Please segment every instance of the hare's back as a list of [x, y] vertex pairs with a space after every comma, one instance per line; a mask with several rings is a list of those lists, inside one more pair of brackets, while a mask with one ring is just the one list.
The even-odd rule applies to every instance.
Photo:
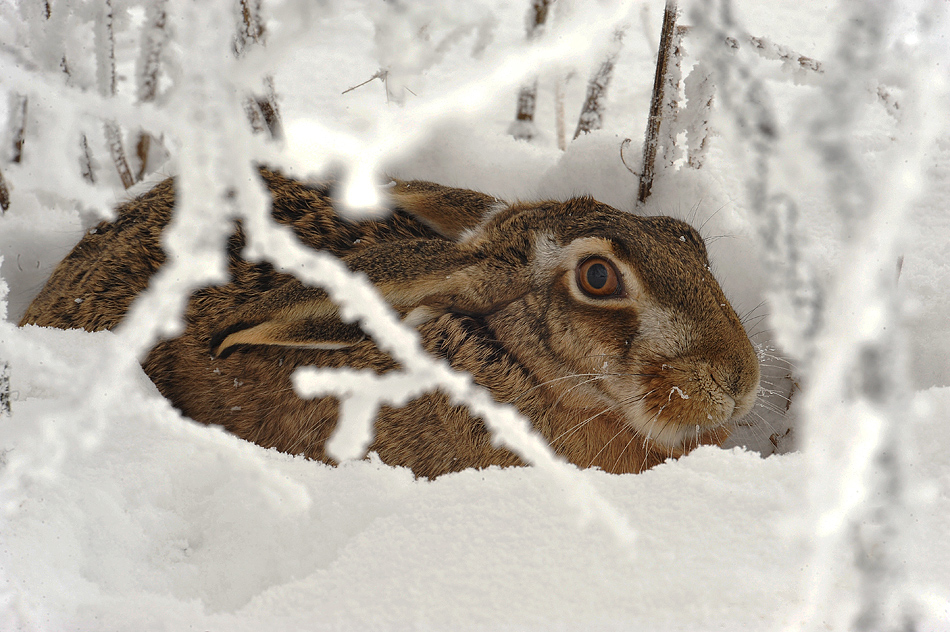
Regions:
[[112, 328], [121, 320], [135, 296], [146, 287], [150, 278], [166, 259], [160, 245], [161, 234], [170, 219], [174, 200], [173, 181], [169, 178], [141, 196], [119, 207], [115, 222], [103, 222], [88, 232], [57, 267], [38, 296], [34, 299], [21, 320], [20, 325], [33, 324], [41, 326], [65, 328], [81, 328], [93, 331]]
[[[144, 194], [119, 206], [115, 222], [103, 222], [86, 234], [55, 270], [41, 292], [28, 308], [20, 323], [63, 328], [81, 328], [93, 331], [113, 328], [121, 321], [135, 297], [147, 287], [151, 277], [165, 261], [160, 239], [174, 212], [175, 182], [169, 178]], [[262, 167], [260, 174], [271, 196], [271, 214], [276, 221], [290, 227], [304, 245], [342, 257], [384, 241], [423, 238], [438, 238], [437, 234], [397, 206], [389, 217], [380, 221], [350, 222], [338, 215], [333, 204], [333, 185], [310, 185]], [[276, 274], [268, 264], [250, 264], [240, 257], [247, 237], [238, 225], [228, 244], [229, 266], [232, 291], [241, 294], [241, 288], [259, 292], [286, 281], [285, 275]]]

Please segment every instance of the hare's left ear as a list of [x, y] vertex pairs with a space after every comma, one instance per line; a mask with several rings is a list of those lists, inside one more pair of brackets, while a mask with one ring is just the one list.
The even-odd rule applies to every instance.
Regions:
[[[344, 259], [351, 269], [365, 273], [390, 304], [411, 324], [416, 326], [449, 312], [470, 315], [485, 315], [522, 296], [530, 290], [531, 274], [519, 257], [497, 257], [478, 248], [439, 239], [417, 239], [378, 243]], [[299, 348], [338, 349], [353, 345], [364, 338], [358, 325], [342, 323], [336, 307], [322, 291], [291, 283], [286, 289], [267, 292], [220, 328], [211, 341], [213, 355], [224, 356], [240, 346], [286, 346]]]
[[395, 203], [419, 221], [449, 239], [458, 240], [466, 230], [474, 229], [487, 217], [492, 209], [504, 203], [495, 198], [475, 191], [448, 187], [425, 181], [397, 181], [390, 193]]

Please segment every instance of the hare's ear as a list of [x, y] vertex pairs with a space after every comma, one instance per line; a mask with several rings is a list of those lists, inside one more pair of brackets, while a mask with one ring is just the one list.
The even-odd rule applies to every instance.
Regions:
[[478, 226], [493, 208], [503, 203], [494, 197], [471, 190], [452, 188], [425, 181], [397, 181], [390, 193], [397, 205], [418, 220], [448, 239], [458, 240], [466, 230], [471, 230]]
[[526, 294], [530, 290], [531, 274], [524, 266], [531, 253], [520, 254], [511, 250], [500, 256], [478, 246], [435, 239], [413, 239], [376, 244], [344, 259], [351, 268], [365, 273], [390, 304], [415, 325], [449, 312], [470, 315], [486, 315]]
[[[365, 273], [385, 298], [403, 317], [407, 324], [416, 326], [445, 314], [485, 315], [526, 294], [530, 288], [531, 277], [517, 257], [495, 257], [476, 248], [439, 239], [418, 239], [379, 243], [345, 259], [351, 269]], [[296, 282], [285, 287], [265, 293], [212, 336], [211, 349], [216, 356], [225, 356], [242, 346], [280, 346], [317, 349], [339, 349], [354, 345], [365, 338], [358, 325], [342, 323], [335, 306], [323, 291], [304, 287]]]
[[280, 346], [307, 349], [334, 350], [342, 349], [352, 346], [365, 339], [365, 335], [357, 325], [344, 323], [338, 319], [296, 318], [285, 318], [278, 314], [274, 318], [255, 325], [251, 323], [237, 323], [226, 328], [212, 336], [211, 343], [212, 354], [220, 358], [225, 358], [239, 348], [247, 346]]
[[300, 348], [332, 350], [349, 347], [365, 339], [365, 335], [356, 324], [345, 324], [339, 317], [337, 306], [330, 301], [325, 292], [307, 287], [296, 281], [264, 293], [258, 299], [247, 305], [212, 334], [210, 344], [212, 354], [223, 359], [239, 348], [247, 346], [280, 346]]

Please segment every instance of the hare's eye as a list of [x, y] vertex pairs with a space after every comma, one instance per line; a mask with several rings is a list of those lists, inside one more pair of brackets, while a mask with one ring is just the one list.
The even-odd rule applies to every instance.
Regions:
[[620, 294], [621, 288], [619, 275], [612, 263], [605, 259], [597, 257], [593, 257], [583, 261], [577, 268], [577, 280], [579, 288], [587, 295], [596, 298], [614, 296]]

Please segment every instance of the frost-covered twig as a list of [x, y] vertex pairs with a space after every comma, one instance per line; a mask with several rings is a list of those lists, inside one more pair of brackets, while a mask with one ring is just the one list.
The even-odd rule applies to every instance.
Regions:
[[876, 92], [879, 100], [890, 115], [897, 119], [899, 118], [901, 109], [900, 104], [893, 95], [890, 89], [883, 85], [878, 85]]
[[[10, 97], [9, 112], [9, 121], [7, 127], [9, 138], [4, 138], [4, 144], [8, 147], [9, 156], [0, 155], [0, 166], [7, 162], [14, 164], [20, 163], [22, 159], [23, 145], [25, 137], [27, 120], [27, 100], [25, 96], [13, 93]], [[8, 210], [11, 203], [9, 189], [0, 171], [0, 211]]]
[[[112, 0], [103, 0], [102, 9], [95, 23], [96, 80], [100, 94], [109, 97], [115, 96], [117, 85], [115, 51], [115, 41], [113, 29], [113, 11]], [[127, 161], [122, 139], [121, 130], [114, 121], [105, 121], [104, 128], [106, 143], [116, 169], [125, 188], [131, 187], [135, 181]]]
[[[534, 125], [534, 117], [536, 106], [538, 79], [535, 77], [522, 85], [518, 94], [515, 120], [510, 126], [508, 132], [515, 138], [521, 140], [531, 140], [536, 134], [536, 129]], [[550, 6], [553, 0], [533, 0], [526, 18], [527, 41], [531, 42], [540, 36], [547, 19]]]
[[573, 138], [578, 138], [581, 133], [585, 133], [602, 128], [606, 97], [615, 64], [620, 52], [626, 30], [625, 25], [615, 31], [610, 45], [602, 63], [589, 80], [585, 99]]
[[[685, 34], [685, 29], [677, 25], [673, 31], [669, 47], [669, 58], [666, 64], [660, 109], [660, 123], [657, 140], [657, 153], [662, 146], [662, 152], [655, 162], [662, 160], [661, 164], [665, 168], [673, 167], [683, 153], [677, 142], [677, 137], [682, 130], [681, 109], [679, 94], [682, 82], [682, 64], [685, 53], [683, 45], [683, 38]], [[695, 106], [702, 105], [695, 102]]]
[[278, 97], [275, 87], [274, 80], [272, 75], [268, 75], [263, 79], [264, 85], [264, 93], [257, 98], [257, 104], [271, 137], [275, 139], [280, 139], [283, 135], [282, 125], [278, 107]]
[[[826, 71], [826, 64], [819, 60], [799, 53], [783, 45], [775, 43], [767, 38], [745, 35], [741, 40], [749, 44], [751, 50], [767, 60], [782, 61], [782, 68], [790, 70], [796, 82], [807, 83], [813, 85], [817, 85]], [[899, 117], [900, 105], [894, 97], [890, 89], [882, 84], [877, 84], [873, 91], [884, 108], [895, 118]], [[739, 38], [727, 36], [724, 41], [727, 46], [738, 51], [741, 47]]]
[[325, 253], [304, 250], [284, 227], [279, 228], [249, 217], [254, 252], [276, 262], [278, 268], [294, 274], [306, 282], [323, 287], [335, 303], [341, 305], [341, 314], [349, 320], [359, 320], [361, 326], [383, 350], [392, 355], [403, 369], [381, 375], [349, 370], [299, 369], [294, 378], [295, 386], [303, 396], [310, 397], [328, 393], [341, 398], [341, 419], [326, 448], [338, 458], [360, 458], [372, 440], [372, 424], [380, 405], [402, 405], [423, 391], [439, 388], [457, 404], [467, 406], [474, 414], [483, 418], [496, 441], [510, 448], [526, 461], [545, 471], [567, 489], [572, 501], [604, 523], [621, 543], [630, 543], [635, 535], [626, 518], [582, 479], [574, 475], [573, 468], [554, 455], [550, 448], [512, 406], [495, 402], [488, 390], [475, 384], [470, 376], [454, 371], [446, 361], [432, 357], [423, 349], [417, 332], [403, 325], [394, 311], [364, 277], [351, 274], [342, 262]]
[[[748, 185], [753, 213], [774, 279], [773, 310], [777, 335], [803, 359], [808, 372], [803, 401], [807, 418], [805, 450], [812, 515], [802, 535], [815, 545], [807, 578], [804, 620], [808, 629], [915, 630], [913, 608], [902, 567], [908, 515], [904, 428], [909, 420], [901, 334], [901, 314], [893, 267], [903, 226], [921, 173], [925, 146], [935, 135], [937, 117], [926, 115], [934, 82], [924, 74], [925, 64], [901, 59], [917, 116], [902, 116], [899, 134], [890, 149], [873, 162], [882, 167], [872, 172], [854, 139], [868, 87], [889, 62], [884, 34], [890, 24], [890, 3], [843, 2], [837, 56], [822, 72], [807, 71], [820, 79], [804, 120], [796, 120], [796, 128], [808, 134], [785, 145], [762, 81], [744, 59], [721, 51], [724, 38], [746, 39], [732, 19], [727, 4], [708, 0], [695, 11], [696, 31], [707, 39], [706, 53], [712, 63], [720, 99], [735, 123], [737, 143], [751, 155]], [[839, 224], [843, 255], [835, 266], [836, 276], [828, 285], [816, 281], [817, 260], [810, 256], [796, 198], [802, 188], [824, 192], [832, 201], [832, 211], [821, 218], [830, 225]], [[797, 177], [793, 186], [775, 177], [769, 164], [784, 151], [817, 165], [810, 180]]]
[[779, 328], [778, 334], [784, 347], [807, 361], [813, 347], [812, 339], [820, 324], [822, 309], [822, 292], [811, 262], [802, 255], [804, 238], [797, 202], [787, 192], [773, 190], [771, 163], [774, 155], [778, 153], [779, 136], [775, 113], [764, 81], [756, 75], [748, 59], [734, 54], [734, 49], [722, 45], [728, 38], [741, 39], [745, 37], [736, 23], [727, 3], [716, 0], [705, 0], [695, 6], [690, 16], [693, 23], [691, 32], [703, 47], [701, 72], [715, 84], [718, 102], [733, 124], [737, 147], [750, 159], [744, 167], [749, 209], [752, 213], [773, 282], [777, 303], [773, 311], [785, 315], [789, 328]]
[[[802, 55], [785, 46], [773, 42], [766, 38], [753, 36], [747, 36], [743, 39], [751, 45], [752, 49], [765, 59], [782, 61], [784, 65], [800, 70], [808, 71], [820, 74], [824, 73], [824, 67], [818, 60]], [[736, 49], [740, 48], [739, 38], [731, 37], [726, 37], [724, 41], [730, 47]]]
[[146, 4], [146, 15], [142, 30], [140, 50], [136, 68], [137, 90], [137, 97], [139, 101], [145, 103], [154, 101], [158, 93], [160, 75], [161, 61], [168, 38], [167, 24], [167, 0], [153, 0]]
[[[146, 4], [146, 15], [142, 30], [141, 44], [136, 68], [137, 98], [140, 103], [149, 103], [154, 102], [158, 94], [162, 56], [169, 36], [167, 28], [167, 0], [153, 0]], [[148, 158], [151, 149], [152, 137], [148, 131], [141, 130], [136, 143], [136, 154], [139, 165], [135, 180], [141, 180], [149, 169]]]
[[[246, 114], [254, 132], [268, 132], [272, 139], [281, 139], [283, 134], [273, 77], [268, 75], [263, 78], [264, 92], [247, 97], [244, 105]], [[266, 27], [261, 12], [262, 4], [261, 0], [239, 0], [240, 18], [234, 43], [235, 55], [242, 58], [252, 46], [265, 46]]]
[[27, 122], [27, 113], [28, 101], [26, 96], [18, 94], [11, 95], [9, 108], [10, 116], [8, 127], [10, 131], [9, 148], [9, 162], [15, 164], [21, 162], [26, 132]]
[[558, 148], [562, 151], [566, 150], [567, 145], [566, 139], [564, 91], [567, 78], [559, 73], [555, 80], [555, 95], [554, 99], [555, 119], [555, 127], [556, 139]]
[[241, 57], [246, 53], [249, 47], [262, 44], [265, 33], [264, 22], [261, 15], [262, 0], [239, 0], [238, 4], [241, 16], [234, 44], [236, 56]]
[[661, 121], [667, 70], [670, 58], [674, 35], [674, 31], [678, 8], [676, 0], [667, 0], [665, 6], [663, 27], [661, 35], [657, 57], [653, 91], [643, 149], [643, 156], [638, 195], [638, 203], [643, 204], [649, 196], [652, 188]]
[[715, 86], [707, 65], [702, 61], [698, 61], [684, 80], [684, 91], [686, 99], [686, 107], [678, 115], [681, 127], [686, 130], [687, 146], [687, 164], [694, 169], [699, 169], [703, 165], [708, 147], [709, 138], [713, 135], [713, 131], [710, 127], [710, 120], [715, 94]]
[[[81, 131], [79, 139], [80, 157], [79, 155], [80, 170], [83, 180], [87, 183], [92, 184], [96, 184], [96, 173], [95, 163], [86, 133]], [[70, 67], [67, 58], [64, 53], [60, 60], [59, 67], [66, 79], [67, 86], [71, 86], [73, 82]], [[104, 100], [112, 95], [104, 94]], [[46, 18], [49, 19], [49, 13]]]
[[0, 417], [11, 416], [11, 402], [10, 381], [9, 364], [5, 361], [0, 360]]
[[104, 130], [107, 146], [122, 183], [126, 189], [130, 188], [135, 182], [135, 178], [132, 173], [127, 160], [122, 140], [121, 130], [115, 122], [107, 121], [104, 125]]
[[115, 45], [113, 27], [114, 14], [113, 13], [112, 0], [102, 0], [101, 10], [95, 21], [95, 35], [96, 81], [99, 92], [104, 96], [112, 96], [116, 94], [117, 80], [115, 66]]
[[10, 194], [4, 178], [0, 170], [0, 212], [4, 212], [8, 210], [10, 206]]

